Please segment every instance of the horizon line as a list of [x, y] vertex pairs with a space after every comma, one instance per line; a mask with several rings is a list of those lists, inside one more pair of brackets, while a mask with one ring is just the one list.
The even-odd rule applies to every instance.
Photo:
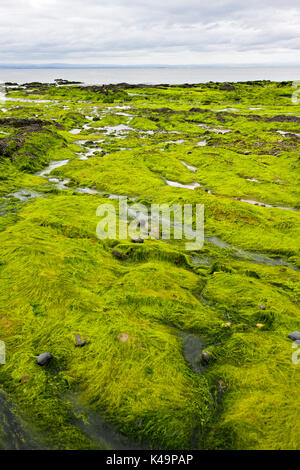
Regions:
[[117, 68], [186, 68], [239, 68], [262, 67], [268, 68], [281, 67], [299, 67], [299, 65], [293, 64], [283, 64], [281, 63], [269, 65], [261, 64], [202, 64], [182, 64], [184, 65], [176, 64], [172, 64], [164, 65], [160, 64], [132, 65], [110, 64], [99, 64], [101, 65], [91, 64], [82, 65], [78, 64], [51, 63], [47, 64], [0, 64], [0, 69], [69, 69], [87, 69], [92, 68], [96, 69]]

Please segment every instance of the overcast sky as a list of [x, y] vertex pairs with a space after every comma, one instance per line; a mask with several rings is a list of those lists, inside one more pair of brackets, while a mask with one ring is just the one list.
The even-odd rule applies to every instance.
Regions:
[[49, 63], [137, 65], [150, 64], [197, 64], [201, 65], [228, 64], [284, 64], [299, 65], [300, 53], [300, 0], [294, 0], [113, 0], [0, 0], [0, 64], [45, 64]]

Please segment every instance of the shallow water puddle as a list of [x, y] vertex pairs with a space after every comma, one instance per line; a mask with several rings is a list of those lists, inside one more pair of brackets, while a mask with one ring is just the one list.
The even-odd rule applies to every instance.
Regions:
[[[130, 450], [147, 449], [146, 445], [142, 446], [139, 442], [133, 441], [128, 437], [118, 432], [112, 425], [107, 422], [101, 412], [93, 410], [92, 408], [83, 403], [78, 392], [65, 394], [65, 400], [71, 404], [75, 415], [74, 422], [94, 443], [98, 449], [107, 449]], [[139, 424], [141, 427], [143, 424], [142, 419]]]
[[278, 209], [287, 210], [298, 211], [298, 209], [289, 207], [279, 206], [272, 205], [256, 201], [255, 200], [245, 199], [238, 198], [237, 200], [241, 201], [242, 202], [248, 203], [252, 205], [269, 208], [274, 208]]
[[185, 142], [185, 140], [181, 139], [180, 140], [174, 141], [169, 141], [163, 142], [166, 144], [180, 144]]
[[227, 108], [213, 110], [211, 111], [220, 112], [225, 112], [236, 111], [240, 111], [240, 109], [239, 108], [229, 107]]
[[265, 264], [271, 266], [284, 266], [296, 271], [300, 271], [298, 268], [289, 264], [288, 261], [283, 258], [278, 257], [274, 258], [269, 257], [267, 254], [254, 252], [235, 247], [226, 242], [219, 237], [215, 236], [205, 237], [205, 241], [211, 243], [220, 248], [228, 249], [232, 251], [232, 255], [241, 260], [251, 262], [255, 262], [259, 264]]
[[69, 189], [68, 186], [66, 186], [69, 182], [71, 180], [67, 179], [62, 179], [64, 180], [57, 178], [48, 178], [48, 181], [54, 183], [54, 184], [58, 189], [63, 190]]
[[68, 164], [70, 160], [68, 159], [64, 159], [66, 160], [51, 161], [47, 167], [43, 170], [35, 174], [38, 176], [42, 176], [43, 177], [49, 174], [52, 170]]
[[180, 161], [185, 167], [194, 172], [197, 171], [197, 167], [190, 165], [181, 160]]
[[45, 449], [46, 446], [41, 443], [29, 425], [19, 414], [15, 406], [10, 400], [4, 391], [0, 389], [0, 417], [1, 431], [0, 440], [0, 450], [22, 450]]
[[196, 182], [188, 184], [182, 184], [178, 182], [171, 181], [166, 179], [167, 180], [165, 180], [168, 185], [173, 187], [184, 188], [193, 190], [198, 187], [200, 187], [200, 184]]
[[21, 201], [26, 201], [30, 199], [42, 197], [44, 196], [40, 193], [26, 189], [22, 189], [22, 190], [17, 191], [8, 195], [20, 200]]
[[188, 333], [180, 332], [179, 335], [183, 342], [183, 354], [186, 361], [190, 367], [195, 373], [199, 374], [203, 374], [207, 366], [202, 363], [201, 358], [202, 353], [206, 347], [206, 342], [203, 337]]
[[285, 131], [277, 130], [276, 132], [283, 136], [290, 135], [294, 135], [298, 137], [300, 137], [300, 134], [296, 133], [292, 131]]
[[122, 124], [120, 124], [116, 126], [106, 126], [102, 128], [102, 129], [106, 130], [107, 134], [111, 134], [113, 133], [117, 134], [121, 134], [125, 132], [130, 132], [130, 131], [134, 132], [136, 130], [129, 126]]
[[225, 134], [233, 131], [230, 129], [211, 128], [205, 124], [198, 124], [198, 126], [211, 132], [219, 133], [221, 134]]

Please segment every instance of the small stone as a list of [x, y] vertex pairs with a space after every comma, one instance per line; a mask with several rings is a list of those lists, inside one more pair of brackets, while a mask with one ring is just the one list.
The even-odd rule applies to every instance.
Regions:
[[243, 152], [244, 155], [248, 155], [252, 152], [248, 151]]
[[75, 341], [75, 345], [76, 347], [80, 347], [84, 346], [87, 342], [87, 338], [80, 338], [82, 337], [78, 334], [74, 334]]
[[218, 382], [220, 389], [223, 389], [227, 387], [227, 385], [221, 378]]
[[263, 305], [259, 305], [259, 308], [262, 310], [266, 310], [266, 307]]
[[136, 238], [132, 239], [131, 240], [132, 243], [136, 243], [140, 244], [144, 243], [144, 239], [143, 238], [139, 238], [135, 239]]
[[211, 361], [212, 357], [212, 356], [209, 352], [205, 351], [204, 350], [201, 354], [201, 362], [206, 364]]
[[47, 365], [53, 357], [51, 353], [47, 352], [40, 354], [37, 359], [37, 361], [38, 365], [43, 366]]
[[126, 259], [126, 255], [125, 255], [119, 251], [117, 250], [113, 250], [112, 255], [117, 259], [122, 260]]
[[123, 333], [119, 333], [117, 337], [120, 342], [123, 343], [127, 342], [130, 337], [129, 334]]
[[300, 332], [296, 331], [293, 332], [288, 335], [288, 339], [289, 338], [293, 341], [300, 340]]
[[30, 380], [31, 377], [27, 374], [26, 374], [20, 379], [20, 383], [22, 384], [26, 383], [29, 379]]

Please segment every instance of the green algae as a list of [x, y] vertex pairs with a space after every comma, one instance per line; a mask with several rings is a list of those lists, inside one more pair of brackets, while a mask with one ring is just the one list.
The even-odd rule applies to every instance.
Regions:
[[[7, 363], [0, 366], [0, 385], [16, 404], [39, 437], [41, 448], [74, 449], [115, 448], [119, 441], [88, 432], [97, 416], [130, 441], [129, 446], [169, 449], [300, 449], [297, 400], [299, 368], [291, 359], [293, 350], [287, 334], [300, 328], [299, 305], [299, 211], [299, 184], [299, 136], [299, 121], [289, 116], [299, 116], [300, 106], [291, 104], [292, 84], [263, 81], [233, 84], [234, 88], [215, 83], [188, 86], [126, 87], [41, 86], [34, 95], [12, 90], [10, 96], [25, 101], [7, 101], [5, 117], [22, 119], [34, 116], [49, 122], [38, 129], [2, 125], [5, 152], [0, 155], [0, 193], [2, 197], [0, 224], [0, 339], [6, 342]], [[200, 252], [185, 252], [183, 241], [148, 239], [141, 246], [125, 240], [99, 240], [96, 235], [96, 210], [111, 194], [132, 196], [148, 206], [152, 203], [204, 203], [206, 244]], [[205, 369], [192, 367], [185, 354], [184, 335], [193, 335], [211, 351], [213, 359]], [[50, 179], [68, 180], [63, 190], [54, 187], [52, 182], [36, 174], [53, 160], [66, 160], [65, 164], [51, 171]], [[55, 359], [44, 369], [36, 364], [37, 355], [50, 350]], [[19, 201], [12, 195], [19, 190], [38, 192], [42, 197]], [[168, 186], [167, 180], [183, 184], [200, 183], [195, 190]], [[74, 333], [88, 339], [83, 348], [74, 347]], [[92, 146], [96, 153], [83, 160], [76, 158]], [[278, 207], [259, 207], [240, 200], [252, 200]], [[90, 188], [93, 194], [78, 193], [77, 188]], [[77, 408], [72, 397], [79, 396], [81, 406]], [[118, 211], [118, 199], [110, 200]], [[183, 162], [196, 168], [191, 171]], [[76, 127], [80, 134], [70, 133]]]

